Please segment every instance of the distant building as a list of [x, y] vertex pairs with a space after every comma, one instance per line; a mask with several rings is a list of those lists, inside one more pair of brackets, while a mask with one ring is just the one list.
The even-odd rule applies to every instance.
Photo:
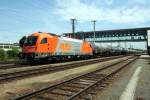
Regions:
[[18, 43], [0, 43], [0, 49], [2, 49], [6, 51], [11, 50], [13, 49], [11, 48], [18, 48], [20, 51], [20, 47]]

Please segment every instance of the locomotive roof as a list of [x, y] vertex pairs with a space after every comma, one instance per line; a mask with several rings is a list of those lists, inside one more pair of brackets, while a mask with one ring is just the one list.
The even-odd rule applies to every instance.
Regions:
[[63, 40], [74, 42], [79, 42], [80, 43], [84, 40], [75, 39], [67, 37], [62, 36], [52, 33], [39, 32], [36, 32], [30, 35], [37, 35], [35, 34], [39, 35], [43, 35], [41, 34], [45, 35], [43, 34], [47, 35], [45, 34], [53, 36], [57, 36]]
[[60, 38], [67, 41], [77, 42], [81, 43], [82, 41], [82, 40], [70, 38], [69, 37], [65, 37], [61, 36]]
[[30, 35], [47, 35], [56, 36], [61, 37], [59, 35], [52, 33], [40, 32], [36, 32]]

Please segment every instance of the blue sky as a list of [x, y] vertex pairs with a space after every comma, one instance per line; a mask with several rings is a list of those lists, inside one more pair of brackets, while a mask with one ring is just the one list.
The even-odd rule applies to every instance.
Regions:
[[23, 35], [27, 35], [38, 31], [48, 32], [60, 34], [68, 32], [71, 32], [71, 25], [70, 18], [76, 18], [78, 21], [76, 25], [76, 31], [89, 31], [93, 30], [91, 20], [97, 20], [96, 26], [96, 30], [118, 29], [123, 28], [145, 27], [148, 27], [150, 22], [150, 5], [149, 7], [150, 1], [148, 0], [0, 0], [0, 42], [17, 42]]

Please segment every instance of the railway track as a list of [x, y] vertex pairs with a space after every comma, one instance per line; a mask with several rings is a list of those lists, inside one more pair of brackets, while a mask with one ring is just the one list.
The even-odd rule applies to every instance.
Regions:
[[18, 62], [20, 61], [0, 61], [0, 69], [8, 69], [22, 67], [26, 67], [28, 65], [23, 65]]
[[0, 61], [0, 64], [11, 64], [15, 62], [16, 61]]
[[120, 62], [114, 63], [113, 65], [109, 65], [95, 71], [87, 73], [88, 74], [81, 75], [71, 79], [67, 80], [63, 82], [61, 82], [55, 85], [47, 87], [37, 91], [30, 93], [17, 97], [13, 98], [13, 100], [96, 100], [92, 97], [98, 93], [96, 92], [100, 90], [103, 88], [107, 85], [109, 80], [117, 73], [119, 72], [124, 68], [134, 61], [138, 57], [134, 57], [132, 58], [131, 58], [124, 60]]
[[[5, 70], [5, 69], [18, 68], [26, 67], [30, 67], [34, 66], [32, 67], [39, 65], [47, 65], [52, 64], [57, 62], [38, 62], [33, 64], [25, 63], [21, 64], [18, 60], [18, 62], [12, 61], [0, 61], [0, 69]], [[104, 58], [105, 60], [105, 57]], [[108, 57], [107, 56], [107, 58], [108, 58]]]
[[3, 66], [5, 68], [6, 67], [13, 66], [15, 64], [11, 63], [13, 64], [0, 64], [0, 69], [3, 69]]
[[10, 64], [0, 64], [0, 69], [7, 69], [14, 68], [18, 68], [18, 66], [21, 67], [26, 67], [26, 65], [18, 65], [14, 63]]
[[86, 65], [97, 63], [101, 61], [104, 61], [114, 59], [124, 57], [122, 56], [118, 56], [114, 57], [108, 57], [100, 59], [96, 59], [91, 61], [84, 62], [80, 62], [71, 64], [63, 65], [53, 66], [39, 67], [41, 68], [27, 70], [15, 72], [7, 73], [0, 74], [0, 83], [11, 81], [16, 79], [20, 79], [29, 77], [34, 76], [50, 73], [51, 73], [64, 70], [70, 69], [83, 66]]
[[15, 66], [15, 62], [13, 61], [0, 61], [0, 69], [7, 69], [11, 68]]

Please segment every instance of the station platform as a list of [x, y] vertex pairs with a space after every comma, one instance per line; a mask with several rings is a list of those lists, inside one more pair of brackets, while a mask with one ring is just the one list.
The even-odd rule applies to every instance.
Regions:
[[121, 76], [119, 75], [120, 76], [111, 83], [107, 88], [105, 88], [103, 92], [99, 93], [96, 100], [150, 100], [150, 56], [146, 55], [142, 55], [133, 63], [129, 66], [131, 68], [124, 69], [126, 70], [122, 72]]

